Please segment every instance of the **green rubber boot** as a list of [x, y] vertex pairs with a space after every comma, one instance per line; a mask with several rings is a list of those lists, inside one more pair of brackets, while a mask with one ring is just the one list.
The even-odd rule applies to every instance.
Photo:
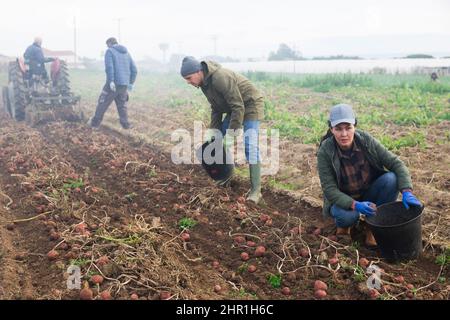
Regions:
[[250, 172], [251, 188], [250, 193], [247, 198], [247, 201], [251, 201], [257, 204], [262, 200], [261, 187], [261, 165], [262, 164], [259, 163], [251, 165], [250, 163], [249, 168]]

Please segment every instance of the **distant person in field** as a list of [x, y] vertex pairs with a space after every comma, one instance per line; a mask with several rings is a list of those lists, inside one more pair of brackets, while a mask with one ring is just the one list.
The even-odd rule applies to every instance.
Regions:
[[126, 47], [119, 44], [115, 38], [110, 38], [105, 42], [108, 48], [105, 54], [105, 60], [106, 82], [100, 95], [94, 117], [90, 118], [89, 125], [93, 128], [98, 128], [102, 121], [105, 113], [112, 102], [115, 101], [121, 126], [125, 129], [131, 129], [132, 127], [128, 120], [127, 105], [129, 98], [128, 92], [132, 91], [137, 75], [137, 69], [133, 60]]
[[[258, 142], [259, 130], [260, 122], [263, 118], [263, 96], [255, 86], [245, 77], [230, 70], [224, 68], [218, 63], [211, 61], [199, 61], [192, 57], [184, 57], [181, 68], [181, 74], [188, 84], [201, 89], [211, 106], [211, 116], [210, 129], [215, 129], [221, 131], [222, 135], [239, 136], [244, 129], [245, 152], [246, 158], [249, 163], [249, 167], [251, 183], [251, 189], [247, 199], [257, 204], [262, 199], [261, 190], [261, 167]], [[219, 181], [218, 185], [224, 185], [229, 181]]]
[[48, 75], [45, 67], [45, 63], [51, 62], [55, 60], [54, 58], [45, 58], [42, 48], [42, 38], [36, 37], [34, 40], [33, 44], [28, 47], [25, 52], [24, 55], [25, 64], [29, 66], [29, 72], [28, 76], [31, 81], [33, 75], [41, 76], [47, 83], [49, 80]]
[[436, 72], [433, 72], [431, 75], [431, 80], [433, 81], [437, 81], [438, 80], [438, 76]]
[[[327, 133], [322, 139], [317, 155], [319, 176], [324, 196], [323, 215], [334, 219], [337, 227], [337, 235], [349, 235], [351, 227], [355, 225], [360, 219], [360, 214], [368, 216], [375, 215], [377, 211], [377, 206], [390, 202], [396, 201], [400, 190], [402, 194], [402, 201], [407, 210], [411, 206], [421, 206], [421, 202], [412, 194], [413, 187], [409, 172], [404, 163], [395, 155], [386, 149], [381, 143], [366, 132], [356, 129], [357, 120], [351, 106], [344, 104], [338, 104], [331, 109], [329, 120], [329, 129]], [[370, 230], [366, 227], [366, 244], [369, 248], [376, 246], [376, 242]]]

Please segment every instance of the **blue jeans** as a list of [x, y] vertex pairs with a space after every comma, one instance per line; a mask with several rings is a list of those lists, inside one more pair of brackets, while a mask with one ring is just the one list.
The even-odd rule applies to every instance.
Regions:
[[[366, 193], [362, 197], [363, 201], [369, 201], [374, 203], [378, 206], [386, 203], [395, 201], [398, 196], [397, 178], [394, 172], [389, 172], [384, 174], [374, 181]], [[355, 225], [359, 219], [359, 212], [352, 210], [347, 210], [334, 205], [331, 208], [331, 214], [335, 221], [337, 227], [342, 228], [346, 228]]]
[[[259, 147], [258, 143], [259, 133], [259, 129], [260, 121], [249, 120], [243, 122], [244, 129], [244, 133], [245, 153], [247, 161], [251, 164], [256, 164], [260, 162]], [[226, 116], [222, 123], [222, 128], [221, 132], [225, 137], [226, 131], [229, 127], [230, 121], [230, 116]]]

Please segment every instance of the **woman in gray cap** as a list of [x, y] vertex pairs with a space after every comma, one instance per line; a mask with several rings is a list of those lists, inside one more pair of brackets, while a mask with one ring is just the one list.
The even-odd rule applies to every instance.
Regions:
[[[320, 143], [317, 157], [318, 161], [318, 169], [321, 185], [324, 195], [324, 201], [323, 212], [324, 216], [334, 218], [337, 228], [337, 235], [349, 235], [351, 227], [357, 223], [361, 214], [368, 216], [376, 214], [376, 206], [397, 200], [399, 190], [402, 194], [402, 201], [405, 207], [414, 206], [421, 206], [420, 202], [412, 193], [412, 181], [408, 170], [404, 163], [367, 132], [356, 129], [357, 120], [351, 106], [344, 104], [338, 104], [331, 108], [329, 120], [329, 130]], [[369, 248], [376, 247], [376, 242], [370, 230], [366, 229], [366, 244]]]

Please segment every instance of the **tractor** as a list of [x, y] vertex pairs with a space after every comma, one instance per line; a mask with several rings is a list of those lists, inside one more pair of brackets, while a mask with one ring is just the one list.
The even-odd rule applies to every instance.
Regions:
[[68, 69], [66, 62], [59, 59], [54, 59], [50, 66], [50, 80], [45, 73], [38, 75], [30, 73], [29, 68], [22, 58], [18, 58], [8, 64], [8, 86], [2, 88], [3, 104], [6, 112], [16, 121], [26, 121], [27, 124], [33, 126], [55, 120], [80, 121], [84, 120], [84, 116], [80, 108], [80, 96], [76, 96], [71, 92]]

